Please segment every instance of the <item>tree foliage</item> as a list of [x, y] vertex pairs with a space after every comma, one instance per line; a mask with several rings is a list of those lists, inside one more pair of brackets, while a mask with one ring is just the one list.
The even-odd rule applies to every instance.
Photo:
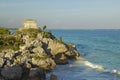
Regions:
[[45, 24], [43, 27], [43, 30], [44, 32], [47, 27]]

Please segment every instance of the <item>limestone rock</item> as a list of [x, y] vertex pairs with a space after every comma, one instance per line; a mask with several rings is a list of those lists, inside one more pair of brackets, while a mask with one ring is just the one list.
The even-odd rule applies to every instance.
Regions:
[[68, 57], [68, 58], [72, 59], [76, 59], [80, 57], [80, 55], [76, 48], [77, 47], [73, 44], [68, 44], [69, 47], [67, 52], [65, 53]]
[[36, 57], [32, 58], [32, 63], [38, 66], [48, 70], [53, 69], [54, 69], [56, 65], [54, 61], [55, 60], [50, 59], [52, 58], [46, 58], [45, 56], [41, 58], [36, 58], [38, 59], [34, 58]]
[[7, 58], [12, 59], [12, 57], [13, 57], [15, 52], [13, 51], [15, 50], [9, 49], [8, 50], [4, 50], [2, 54], [5, 54], [5, 56], [3, 57]]
[[42, 33], [38, 33], [37, 35], [37, 39], [42, 40], [43, 38], [43, 34]]
[[37, 39], [28, 44], [35, 46], [36, 47], [40, 46], [41, 48], [42, 46], [43, 45], [41, 40]]
[[50, 40], [48, 46], [48, 48], [52, 49], [51, 50], [51, 54], [54, 55], [58, 54], [59, 53], [63, 53], [67, 51], [66, 45], [63, 44], [55, 40]]
[[28, 35], [24, 35], [22, 38], [22, 40], [25, 45], [29, 45], [32, 40]]
[[46, 54], [43, 48], [39, 46], [35, 48], [33, 50], [31, 50], [39, 56], [43, 56], [46, 55]]
[[0, 67], [2, 67], [4, 63], [3, 57], [2, 59], [0, 56]]

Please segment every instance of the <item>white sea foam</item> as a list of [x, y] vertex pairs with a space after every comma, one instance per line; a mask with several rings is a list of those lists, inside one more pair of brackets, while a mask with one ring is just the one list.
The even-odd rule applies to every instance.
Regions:
[[115, 69], [114, 69], [110, 71], [112, 72], [111, 73], [117, 74], [120, 75], [120, 71]]
[[[98, 71], [110, 73], [120, 75], [120, 71], [116, 69], [111, 69], [113, 70], [105, 68], [101, 65], [95, 64], [88, 61], [83, 58], [79, 58], [75, 63], [76, 64], [82, 64], [93, 69], [97, 70]], [[72, 65], [70, 66], [74, 66], [76, 65]]]
[[100, 71], [104, 71], [105, 70], [103, 66], [94, 64], [88, 61], [84, 61], [84, 65], [85, 65], [92, 68]]

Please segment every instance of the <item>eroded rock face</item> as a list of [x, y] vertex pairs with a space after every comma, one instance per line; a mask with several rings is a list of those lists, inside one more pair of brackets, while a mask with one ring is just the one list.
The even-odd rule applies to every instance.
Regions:
[[51, 50], [51, 54], [54, 55], [59, 54], [57, 53], [62, 53], [67, 51], [67, 49], [66, 45], [63, 44], [55, 40], [50, 40], [48, 46], [48, 48], [52, 49]]
[[[48, 35], [48, 33], [46, 33], [47, 37], [44, 36], [44, 32], [42, 32], [34, 35], [38, 36], [33, 38], [31, 36], [26, 33], [23, 34], [21, 33], [15, 36], [15, 38], [19, 38], [18, 37], [22, 40], [19, 40], [21, 44], [19, 44], [19, 50], [14, 51], [16, 50], [9, 49], [3, 50], [0, 54], [0, 67], [2, 68], [1, 73], [2, 77], [6, 78], [4, 79], [17, 80], [27, 80], [27, 77], [30, 80], [39, 80], [40, 76], [42, 75], [39, 69], [40, 68], [42, 68], [46, 70], [51, 70], [55, 68], [56, 64], [68, 64], [68, 60], [72, 59], [76, 59], [80, 56], [79, 53], [76, 48], [75, 45], [71, 44], [69, 44], [69, 45], [62, 42], [61, 42], [52, 36]], [[24, 64], [25, 69], [23, 70], [23, 67], [19, 66], [15, 66], [18, 65], [22, 65], [20, 64]], [[25, 75], [29, 75], [25, 78], [23, 78], [23, 74]], [[27, 74], [26, 72], [27, 69], [30, 69], [30, 73], [29, 70], [28, 70]], [[31, 70], [34, 68], [35, 68], [35, 70]], [[46, 80], [44, 79], [40, 78], [42, 79], [40, 80]], [[22, 75], [22, 79], [21, 77]], [[55, 79], [57, 79], [56, 77]], [[24, 71], [25, 70], [25, 73]]]
[[[33, 65], [47, 69], [54, 69], [57, 63], [58, 64], [67, 64], [69, 59], [76, 59], [80, 56], [75, 46], [75, 45], [70, 44], [70, 45], [65, 44], [60, 42], [55, 39], [56, 40], [49, 38], [37, 38], [32, 41], [32, 40], [28, 35], [26, 36], [27, 35], [22, 35], [22, 40], [25, 40], [24, 45], [20, 46], [20, 49], [17, 51], [11, 50], [13, 49], [4, 50], [1, 52], [0, 57], [0, 61], [1, 61], [0, 65], [2, 68], [3, 64], [5, 66], [13, 66], [17, 64], [25, 63], [26, 64], [28, 68], [32, 68]], [[40, 36], [40, 34], [37, 35]]]
[[15, 51], [14, 53], [14, 50], [10, 49], [3, 51], [4, 57], [10, 59], [12, 59], [14, 55]]
[[73, 44], [68, 44], [62, 43], [56, 40], [44, 38], [41, 40], [48, 45], [47, 46], [46, 49], [50, 51], [49, 52], [50, 54], [57, 64], [67, 64], [68, 63], [68, 59], [78, 59], [76, 58], [80, 57], [80, 55], [76, 48], [77, 47]]

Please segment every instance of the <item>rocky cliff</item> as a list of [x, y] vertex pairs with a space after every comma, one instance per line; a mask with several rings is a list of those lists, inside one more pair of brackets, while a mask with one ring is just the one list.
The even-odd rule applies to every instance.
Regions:
[[[55, 38], [52, 34], [52, 33], [45, 31], [40, 30], [42, 29], [36, 29], [28, 28], [30, 29], [26, 29], [19, 31], [19, 30], [14, 33], [15, 34], [10, 34], [6, 36], [1, 36], [0, 43], [2, 44], [0, 47], [5, 47], [0, 50], [0, 69], [1, 77], [7, 80], [24, 80], [25, 78], [24, 76], [25, 74], [28, 78], [34, 75], [30, 75], [32, 74], [39, 75], [45, 75], [45, 73], [40, 69], [49, 71], [53, 69], [54, 69], [57, 64], [65, 64], [69, 63], [69, 60], [73, 59], [77, 59], [80, 55], [75, 46], [76, 45], [71, 44], [67, 44]], [[41, 76], [41, 80], [45, 80], [45, 77], [46, 76], [42, 77]], [[14, 74], [8, 75], [6, 74], [9, 73], [11, 72]], [[26, 75], [27, 73], [29, 75]], [[16, 71], [13, 70], [15, 69]], [[39, 72], [40, 70], [41, 72]], [[42, 74], [40, 73], [42, 72]], [[44, 79], [42, 79], [43, 77]], [[3, 40], [5, 41], [2, 41]]]

